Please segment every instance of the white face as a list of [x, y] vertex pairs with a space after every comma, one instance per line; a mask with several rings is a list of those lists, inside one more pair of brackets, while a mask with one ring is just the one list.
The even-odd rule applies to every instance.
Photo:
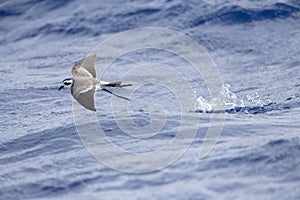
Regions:
[[72, 79], [66, 79], [63, 81], [64, 85], [72, 85], [73, 81]]

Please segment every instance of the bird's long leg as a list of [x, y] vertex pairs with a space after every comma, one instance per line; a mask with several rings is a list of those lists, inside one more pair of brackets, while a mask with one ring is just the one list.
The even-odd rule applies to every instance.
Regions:
[[130, 99], [116, 94], [104, 88], [102, 90], [107, 92], [117, 97], [130, 101]]

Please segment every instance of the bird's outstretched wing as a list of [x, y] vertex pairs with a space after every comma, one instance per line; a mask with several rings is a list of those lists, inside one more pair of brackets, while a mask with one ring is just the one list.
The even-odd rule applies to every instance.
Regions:
[[96, 111], [94, 98], [96, 90], [96, 88], [92, 83], [92, 82], [87, 79], [77, 79], [71, 88], [71, 93], [73, 97], [77, 100], [77, 102], [86, 108], [92, 111]]
[[72, 69], [72, 75], [75, 77], [91, 77], [96, 78], [96, 74], [95, 63], [96, 54], [89, 56], [80, 60], [76, 62]]

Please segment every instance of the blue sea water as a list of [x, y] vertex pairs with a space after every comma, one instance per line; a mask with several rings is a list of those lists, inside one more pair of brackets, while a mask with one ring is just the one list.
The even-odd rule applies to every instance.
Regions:
[[[154, 1], [58, 1], [16, 0], [0, 2], [0, 79], [1, 83], [0, 110], [0, 199], [215, 199], [300, 199], [300, 92], [300, 3], [296, 0], [210, 0], [180, 1], [176, 0]], [[88, 55], [96, 45], [117, 33], [131, 29], [145, 27], [164, 27], [181, 32], [192, 38], [204, 47], [218, 67], [224, 83], [224, 95], [226, 99], [226, 109], [219, 111], [212, 110], [208, 92], [204, 83], [191, 74], [187, 74], [195, 93], [193, 108], [189, 114], [199, 117], [199, 128], [194, 142], [184, 155], [171, 165], [158, 171], [137, 174], [125, 173], [110, 168], [100, 163], [86, 150], [77, 133], [72, 111], [72, 98], [68, 89], [57, 92], [62, 80], [71, 75], [70, 71], [74, 62]], [[162, 89], [157, 92], [151, 84], [138, 90], [130, 105], [133, 110], [131, 117], [136, 124], [144, 126], [151, 122], [148, 107], [148, 102], [160, 102], [166, 109], [169, 115], [162, 135], [145, 142], [126, 137], [118, 127], [106, 105], [111, 105], [111, 97], [107, 94], [99, 91], [96, 96], [97, 117], [106, 133], [111, 140], [126, 150], [140, 152], [152, 150], [167, 144], [174, 136], [179, 125], [180, 114], [174, 97]], [[216, 145], [207, 157], [200, 160], [197, 156], [205, 133], [209, 125], [210, 115], [225, 112], [225, 123], [220, 137]], [[126, 66], [138, 60], [157, 58], [146, 53], [142, 53], [120, 63]], [[116, 68], [112, 68], [112, 72], [106, 76], [113, 80], [118, 77]], [[133, 80], [148, 78], [136, 75]], [[121, 114], [114, 117], [125, 117]]]

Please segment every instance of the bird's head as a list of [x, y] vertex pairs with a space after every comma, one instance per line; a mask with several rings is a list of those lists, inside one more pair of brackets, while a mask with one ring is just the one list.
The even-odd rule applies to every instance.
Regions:
[[65, 85], [68, 86], [72, 86], [72, 85], [74, 81], [72, 78], [68, 78], [63, 80], [63, 85], [60, 86], [59, 90], [63, 89]]

